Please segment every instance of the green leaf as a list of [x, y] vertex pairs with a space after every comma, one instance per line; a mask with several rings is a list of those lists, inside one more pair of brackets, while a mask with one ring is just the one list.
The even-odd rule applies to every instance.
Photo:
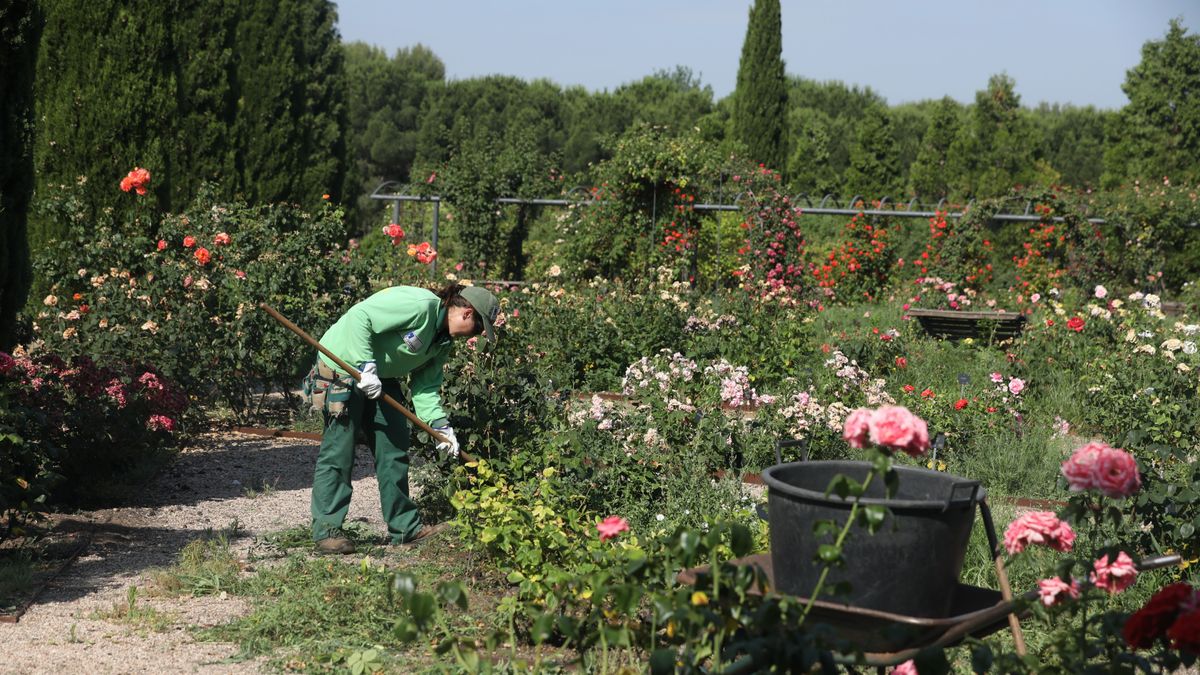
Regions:
[[830, 544], [824, 544], [819, 546], [817, 556], [819, 560], [827, 564], [832, 564], [841, 561], [841, 551], [840, 547]]
[[754, 545], [752, 532], [747, 527], [739, 523], [734, 523], [731, 527], [731, 549], [734, 556], [740, 558], [750, 554]]

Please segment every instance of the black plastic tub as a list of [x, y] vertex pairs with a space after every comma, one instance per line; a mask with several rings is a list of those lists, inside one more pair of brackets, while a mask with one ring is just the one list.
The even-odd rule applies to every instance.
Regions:
[[[976, 503], [986, 495], [978, 482], [945, 473], [910, 467], [896, 467], [900, 483], [893, 498], [885, 498], [883, 476], [876, 476], [860, 503], [886, 506], [891, 512], [874, 536], [862, 527], [853, 526], [843, 545], [844, 565], [830, 570], [820, 599], [844, 603], [857, 607], [917, 617], [940, 618], [949, 614], [973, 524]], [[830, 519], [841, 529], [850, 512], [854, 500], [824, 495], [834, 477], [840, 473], [862, 483], [871, 467], [870, 463], [849, 461], [811, 461], [774, 465], [761, 474], [768, 487], [768, 512], [772, 562], [776, 591], [810, 598], [824, 565], [815, 560], [819, 545], [833, 543], [835, 535], [813, 535], [815, 522]], [[833, 596], [824, 595], [842, 581], [850, 584], [849, 594]]]

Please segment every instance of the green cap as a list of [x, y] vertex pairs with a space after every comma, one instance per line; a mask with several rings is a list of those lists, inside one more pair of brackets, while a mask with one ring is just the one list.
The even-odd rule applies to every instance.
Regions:
[[473, 286], [467, 286], [460, 291], [460, 295], [469, 302], [482, 319], [486, 336], [490, 340], [495, 340], [493, 324], [497, 317], [499, 310], [499, 302], [493, 294], [484, 288]]

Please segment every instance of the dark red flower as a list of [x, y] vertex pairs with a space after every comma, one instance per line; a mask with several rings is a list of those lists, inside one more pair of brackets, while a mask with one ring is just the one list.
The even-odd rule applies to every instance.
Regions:
[[1171, 639], [1171, 647], [1193, 654], [1200, 654], [1200, 609], [1193, 609], [1192, 611], [1177, 618], [1167, 631], [1167, 636]]
[[1180, 582], [1165, 586], [1152, 596], [1142, 608], [1130, 616], [1122, 630], [1123, 637], [1128, 645], [1134, 649], [1149, 648], [1159, 638], [1165, 636], [1178, 616], [1180, 610], [1185, 604], [1192, 602], [1196, 592], [1189, 584]]

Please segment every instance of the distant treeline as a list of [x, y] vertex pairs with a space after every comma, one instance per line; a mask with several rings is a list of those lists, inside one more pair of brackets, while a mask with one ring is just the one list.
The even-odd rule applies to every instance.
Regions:
[[[753, 154], [737, 133], [737, 92], [720, 100], [684, 65], [602, 92], [504, 76], [447, 81], [443, 62], [420, 44], [390, 54], [370, 45], [340, 41], [334, 3], [324, 0], [16, 0], [0, 17], [8, 41], [26, 46], [5, 50], [4, 78], [32, 73], [32, 114], [20, 92], [5, 90], [4, 129], [32, 127], [32, 134], [0, 136], [5, 180], [28, 181], [28, 165], [35, 173], [29, 236], [35, 245], [60, 231], [53, 214], [38, 212], [39, 195], [66, 184], [81, 192], [92, 209], [129, 208], [114, 186], [134, 165], [151, 169], [153, 206], [178, 211], [209, 181], [228, 197], [315, 205], [326, 198], [349, 207], [352, 226], [359, 230], [378, 213], [365, 196], [382, 181], [422, 182], [449, 158], [472, 145], [535, 147], [571, 186], [589, 183], [588, 168], [606, 157], [606, 139], [640, 123], [665, 127], [675, 133], [697, 134], [729, 154]], [[1131, 102], [1120, 110], [1045, 104], [1023, 107], [1010, 76], [991, 76], [968, 105], [947, 98], [892, 106], [870, 88], [787, 75], [782, 147], [772, 158], [792, 193], [887, 196], [894, 201], [980, 198], [1001, 194], [1020, 183], [1102, 188], [1141, 179], [1195, 180], [1200, 164], [1200, 40], [1172, 21], [1163, 39], [1146, 43], [1140, 64], [1128, 72], [1124, 88]], [[803, 73], [806, 64], [790, 63], [792, 73]]]

